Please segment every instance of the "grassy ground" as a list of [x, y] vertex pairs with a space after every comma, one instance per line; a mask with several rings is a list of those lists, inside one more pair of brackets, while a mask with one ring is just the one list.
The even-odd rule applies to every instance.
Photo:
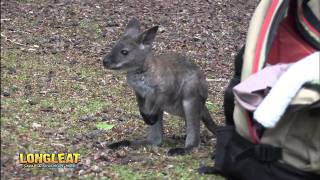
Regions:
[[[150, 147], [133, 150], [126, 148], [113, 152], [105, 147], [106, 143], [132, 136], [137, 137], [143, 137], [146, 128], [140, 119], [134, 96], [126, 84], [123, 74], [113, 74], [105, 79], [105, 72], [102, 68], [98, 69], [87, 67], [70, 67], [54, 56], [50, 57], [45, 57], [17, 50], [6, 50], [1, 54], [4, 67], [2, 81], [3, 92], [11, 95], [2, 97], [1, 108], [2, 164], [5, 168], [9, 168], [7, 172], [3, 171], [3, 176], [16, 176], [11, 173], [17, 172], [16, 177], [26, 174], [32, 176], [64, 176], [67, 169], [58, 170], [36, 169], [23, 169], [17, 162], [17, 153], [25, 152], [38, 153], [69, 152], [80, 153], [82, 161], [78, 168], [67, 174], [77, 177], [80, 173], [92, 177], [99, 175], [113, 178], [134, 179], [175, 177], [179, 178], [195, 178], [199, 175], [194, 173], [200, 162], [199, 157], [210, 163], [209, 158], [213, 143], [207, 143], [197, 153], [181, 157], [166, 157], [166, 151], [175, 142], [169, 138], [161, 148], [157, 149]], [[184, 123], [181, 119], [167, 115], [165, 128], [167, 136], [175, 134], [182, 135]], [[100, 130], [95, 126], [101, 122], [106, 122], [116, 126], [111, 130]], [[82, 77], [78, 80], [74, 80], [73, 75]], [[101, 77], [100, 81], [93, 81], [92, 77], [96, 78]], [[7, 69], [15, 69], [15, 73], [10, 73]], [[54, 76], [49, 73], [53, 71], [57, 72]], [[98, 88], [104, 83], [106, 88]], [[183, 140], [178, 144], [183, 146]], [[210, 106], [212, 111], [217, 109]], [[207, 131], [202, 134], [209, 134]]]
[[[202, 146], [189, 155], [178, 157], [170, 157], [165, 154], [169, 148], [175, 146], [183, 146], [184, 139], [172, 137], [184, 135], [184, 121], [174, 116], [165, 115], [165, 141], [162, 147], [142, 147], [138, 149], [125, 148], [113, 151], [105, 147], [109, 142], [134, 137], [144, 137], [147, 128], [141, 120], [132, 90], [128, 87], [123, 73], [104, 70], [101, 65], [101, 59], [108, 51], [121, 32], [125, 23], [133, 16], [140, 18], [144, 27], [149, 27], [153, 24], [160, 24], [164, 31], [157, 38], [155, 46], [157, 53], [163, 53], [169, 50], [183, 52], [195, 59], [207, 76], [210, 94], [206, 105], [217, 123], [223, 123], [222, 92], [232, 73], [232, 59], [236, 52], [243, 44], [248, 21], [256, 2], [238, 1], [214, 1], [187, 1], [183, 2], [159, 1], [141, 1], [134, 3], [130, 1], [40, 1], [23, 0], [19, 1], [1, 1], [1, 177], [6, 179], [17, 178], [49, 179], [54, 178], [64, 179], [71, 178], [90, 179], [94, 178], [105, 179], [222, 179], [222, 177], [209, 175], [200, 175], [195, 171], [201, 164], [212, 165], [211, 154], [214, 149], [215, 139], [203, 126], [201, 130]], [[75, 169], [57, 169], [23, 168], [18, 161], [18, 153], [37, 153], [80, 153], [81, 161]], [[109, 130], [98, 129], [97, 124], [107, 123], [115, 126]]]

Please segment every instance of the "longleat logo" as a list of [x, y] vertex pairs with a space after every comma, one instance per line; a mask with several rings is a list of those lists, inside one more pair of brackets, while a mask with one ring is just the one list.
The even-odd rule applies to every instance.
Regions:
[[76, 153], [65, 153], [53, 154], [35, 153], [37, 154], [32, 153], [28, 153], [26, 154], [20, 153], [19, 156], [19, 162], [26, 168], [32, 167], [47, 168], [75, 168], [80, 161], [80, 154]]

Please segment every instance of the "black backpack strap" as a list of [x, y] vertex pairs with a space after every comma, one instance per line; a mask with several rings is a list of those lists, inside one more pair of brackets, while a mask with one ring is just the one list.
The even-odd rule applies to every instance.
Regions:
[[223, 104], [225, 116], [226, 118], [226, 124], [229, 125], [234, 125], [233, 115], [234, 109], [234, 99], [233, 90], [232, 92], [233, 87], [240, 83], [241, 79], [241, 74], [243, 62], [243, 56], [245, 47], [244, 45], [236, 56], [234, 62], [234, 73], [233, 77], [230, 81], [228, 86], [227, 87], [224, 92], [224, 104]]

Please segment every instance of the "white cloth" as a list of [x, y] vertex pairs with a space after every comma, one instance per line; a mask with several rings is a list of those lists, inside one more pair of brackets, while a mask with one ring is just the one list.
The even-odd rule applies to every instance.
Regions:
[[314, 53], [291, 65], [286, 72], [282, 74], [282, 75], [270, 91], [268, 95], [264, 99], [254, 112], [254, 119], [260, 123], [267, 128], [271, 128], [275, 126], [296, 94], [304, 83], [311, 81], [320, 79], [320, 75], [319, 71], [320, 67], [320, 52], [318, 51]]

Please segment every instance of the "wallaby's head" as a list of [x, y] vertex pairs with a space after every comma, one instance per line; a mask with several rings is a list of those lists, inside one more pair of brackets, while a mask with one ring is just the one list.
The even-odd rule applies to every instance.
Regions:
[[108, 55], [104, 57], [103, 62], [104, 67], [108, 69], [127, 70], [134, 70], [142, 68], [144, 65], [146, 57], [151, 53], [152, 47], [152, 42], [154, 41], [158, 27], [158, 26], [153, 27], [141, 33], [140, 32], [140, 24], [137, 19], [133, 18], [133, 19], [129, 21], [124, 34], [116, 44]]

